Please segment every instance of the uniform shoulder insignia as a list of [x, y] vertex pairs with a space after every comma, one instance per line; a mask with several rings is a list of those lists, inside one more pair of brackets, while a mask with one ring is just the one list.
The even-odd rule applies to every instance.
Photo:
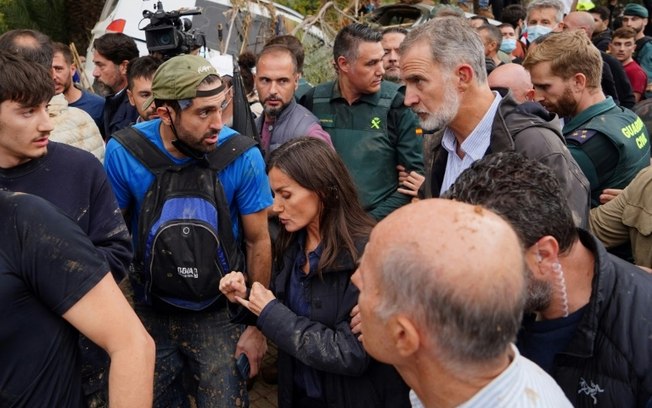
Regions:
[[571, 142], [573, 144], [577, 144], [581, 145], [585, 143], [600, 132], [590, 129], [577, 129], [571, 133], [564, 136], [567, 142]]

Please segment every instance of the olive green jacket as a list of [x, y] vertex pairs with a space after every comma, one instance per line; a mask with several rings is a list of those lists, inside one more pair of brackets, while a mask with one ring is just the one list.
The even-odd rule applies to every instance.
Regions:
[[652, 167], [647, 167], [639, 173], [629, 185], [615, 198], [607, 203], [592, 209], [590, 213], [590, 228], [594, 235], [609, 248], [615, 247], [625, 243], [630, 242], [635, 263], [652, 269]]

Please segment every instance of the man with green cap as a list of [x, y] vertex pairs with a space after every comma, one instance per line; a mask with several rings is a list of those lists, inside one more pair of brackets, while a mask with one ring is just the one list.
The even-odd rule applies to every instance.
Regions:
[[634, 3], [630, 3], [625, 6], [623, 12], [622, 23], [624, 27], [628, 27], [633, 28], [636, 32], [636, 48], [633, 57], [636, 62], [645, 70], [648, 78], [648, 83], [646, 95], [649, 97], [652, 90], [652, 37], [645, 36], [644, 31], [648, 23], [649, 12], [644, 6]]
[[[180, 304], [172, 302], [156, 293], [152, 287], [154, 277], [142, 274], [141, 251], [147, 251], [139, 238], [139, 221], [158, 208], [147, 208], [151, 185], [161, 180], [127, 147], [123, 137], [117, 133], [108, 143], [105, 167], [120, 207], [130, 218], [136, 259], [130, 278], [132, 284], [136, 311], [156, 343], [155, 407], [188, 407], [188, 394], [194, 396], [197, 407], [231, 407], [248, 405], [244, 369], [239, 374], [236, 358], [244, 354], [250, 362], [250, 376], [255, 376], [266, 347], [265, 339], [255, 327], [245, 328], [231, 323], [224, 299], [219, 297], [207, 307], [188, 306], [188, 310], [179, 311]], [[215, 157], [226, 153], [226, 149], [218, 149], [232, 138], [243, 138], [230, 128], [223, 126], [222, 109], [228, 103], [227, 92], [215, 68], [202, 57], [190, 55], [181, 55], [172, 58], [160, 66], [152, 80], [152, 96], [142, 105], [145, 110], [154, 102], [158, 118], [134, 125], [131, 137], [141, 137], [156, 148], [150, 156], [162, 156], [176, 168], [211, 166]], [[272, 203], [271, 190], [266, 177], [263, 157], [258, 149], [253, 145], [216, 174], [226, 203], [219, 203], [218, 188], [203, 193], [218, 198], [218, 216], [222, 206], [230, 215], [231, 226], [225, 229], [232, 232], [236, 243], [245, 241], [248, 279], [268, 285], [271, 266], [271, 245], [268, 231], [266, 210]], [[199, 275], [196, 268], [174, 268], [173, 276], [188, 284]], [[152, 265], [167, 254], [152, 251]], [[182, 207], [182, 212], [200, 212], [196, 206]], [[235, 267], [232, 259], [226, 259], [226, 267]], [[224, 264], [219, 255], [210, 262]], [[195, 240], [200, 243], [197, 247], [203, 247], [207, 243]], [[223, 222], [215, 215], [215, 223]]]

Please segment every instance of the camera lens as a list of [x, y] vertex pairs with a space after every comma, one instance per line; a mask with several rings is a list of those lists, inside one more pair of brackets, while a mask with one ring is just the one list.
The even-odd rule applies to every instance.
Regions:
[[173, 33], [171, 32], [166, 32], [168, 33], [163, 33], [159, 36], [158, 41], [159, 45], [170, 45], [174, 42], [172, 37]]

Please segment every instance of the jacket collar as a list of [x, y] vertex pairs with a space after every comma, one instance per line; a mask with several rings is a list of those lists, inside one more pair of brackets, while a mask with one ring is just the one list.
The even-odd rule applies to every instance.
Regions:
[[592, 285], [592, 293], [583, 316], [571, 341], [566, 351], [561, 354], [584, 358], [589, 358], [594, 355], [595, 341], [599, 326], [599, 321], [605, 303], [610, 297], [614, 283], [614, 266], [609, 255], [603, 245], [593, 236], [585, 230], [578, 229], [580, 241], [595, 257], [594, 275]]
[[593, 118], [597, 116], [601, 115], [614, 108], [617, 107], [611, 96], [607, 96], [605, 100], [595, 104], [589, 107], [574, 117], [568, 122], [564, 125], [563, 133], [567, 134], [575, 130], [588, 121]]
[[[356, 104], [362, 102], [372, 105], [377, 106], [380, 102], [381, 90], [371, 94], [363, 94], [352, 104]], [[335, 80], [333, 83], [333, 89], [331, 99], [331, 101], [337, 99], [342, 99], [346, 102], [345, 98], [342, 95], [341, 90], [339, 84], [339, 80]], [[381, 83], [381, 88], [382, 90], [382, 81]]]

